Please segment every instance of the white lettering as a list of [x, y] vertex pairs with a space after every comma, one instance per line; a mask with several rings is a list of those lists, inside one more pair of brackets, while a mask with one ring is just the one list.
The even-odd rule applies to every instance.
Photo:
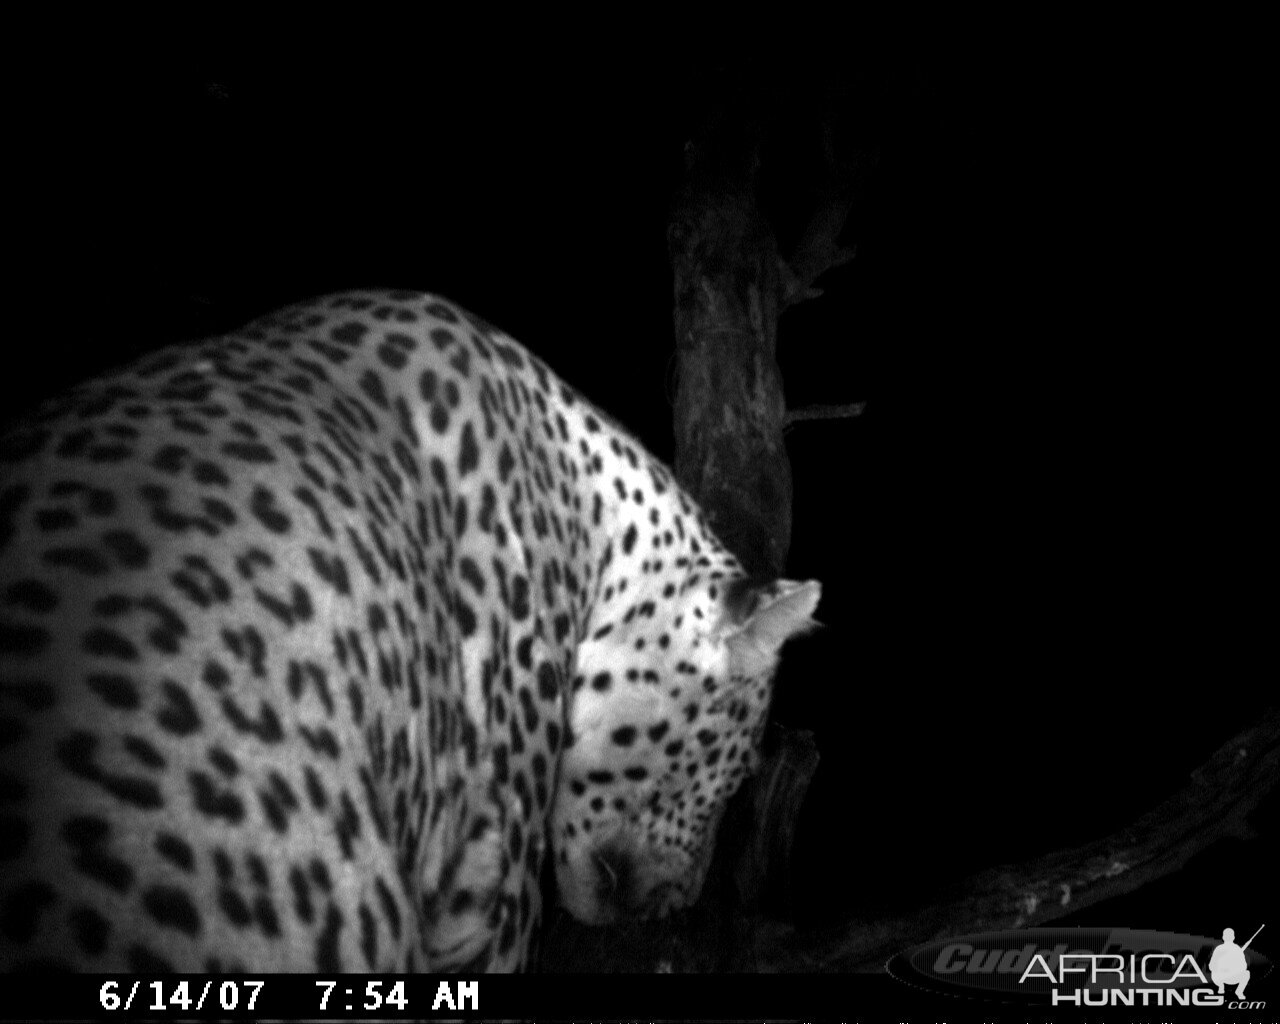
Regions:
[[[1183, 977], [1193, 978], [1203, 985], [1209, 985], [1208, 980], [1202, 972], [1193, 957], [1188, 953], [1170, 979], [1171, 984]], [[1184, 970], [1189, 967], [1189, 971], [1184, 974]]]
[[1061, 983], [1065, 984], [1069, 973], [1089, 974], [1090, 965], [1072, 966], [1068, 961], [1082, 960], [1091, 961], [1095, 958], [1091, 954], [1064, 953], [1060, 958], [1059, 974]]
[[438, 986], [436, 995], [432, 1007], [433, 1011], [439, 1010], [443, 1004], [450, 1010], [456, 1010], [457, 1007], [454, 1001], [453, 994], [447, 982], [441, 981]]
[[458, 1009], [466, 1009], [468, 1000], [470, 1001], [470, 1009], [474, 1010], [478, 1010], [478, 981], [458, 982]]
[[[1117, 983], [1123, 982], [1125, 974], [1124, 968], [1125, 962], [1124, 957], [1118, 954], [1100, 954], [1094, 959], [1093, 966], [1092, 980], [1096, 982], [1100, 973], [1117, 975]], [[1105, 960], [1113, 960], [1117, 966], [1107, 966], [1101, 962]]]
[[[1036, 953], [1032, 958], [1030, 962], [1019, 979], [1020, 984], [1025, 983], [1028, 977], [1039, 977], [1046, 978], [1051, 982], [1056, 982], [1056, 979], [1041, 953]], [[1040, 971], [1033, 973], [1038, 964]]]
[[1163, 973], [1159, 976], [1154, 978], [1148, 974], [1148, 961], [1166, 959], [1173, 963], [1176, 963], [1175, 959], [1171, 954], [1165, 953], [1150, 953], [1143, 956], [1141, 962], [1141, 980], [1147, 984], [1154, 984], [1167, 981], [1166, 977]]

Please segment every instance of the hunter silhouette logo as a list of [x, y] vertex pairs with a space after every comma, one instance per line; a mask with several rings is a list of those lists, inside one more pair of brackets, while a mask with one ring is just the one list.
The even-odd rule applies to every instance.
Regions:
[[1234, 930], [1228, 927], [1223, 930], [1223, 942], [1214, 951], [1209, 963], [1210, 976], [1220, 995], [1224, 994], [1225, 986], [1236, 985], [1236, 997], [1239, 1001], [1245, 998], [1245, 988], [1251, 978], [1251, 974], [1247, 967], [1245, 951], [1265, 926], [1265, 922], [1243, 946], [1237, 946], [1234, 941], [1235, 935]]

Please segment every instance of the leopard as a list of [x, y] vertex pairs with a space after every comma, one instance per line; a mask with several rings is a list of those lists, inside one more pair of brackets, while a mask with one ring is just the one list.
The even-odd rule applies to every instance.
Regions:
[[0, 969], [105, 972], [474, 972], [535, 970], [545, 891], [588, 926], [663, 916], [697, 901], [726, 802], [756, 768], [782, 645], [813, 628], [820, 583], [753, 576], [717, 538], [708, 518], [664, 464], [512, 337], [447, 299], [413, 290], [359, 290], [298, 302], [226, 334], [166, 346], [35, 405], [6, 429], [0, 452]]

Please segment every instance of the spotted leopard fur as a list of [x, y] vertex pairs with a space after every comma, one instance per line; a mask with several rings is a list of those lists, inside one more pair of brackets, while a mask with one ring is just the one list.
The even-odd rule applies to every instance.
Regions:
[[414, 293], [350, 293], [303, 303], [221, 338], [167, 350], [55, 399], [7, 434], [0, 461], [0, 966], [120, 970], [501, 970], [525, 967], [540, 908], [540, 872], [549, 849], [563, 903], [585, 922], [664, 913], [697, 898], [723, 803], [752, 768], [779, 646], [811, 620], [817, 584], [750, 584], [668, 472], [513, 340], [448, 302]]

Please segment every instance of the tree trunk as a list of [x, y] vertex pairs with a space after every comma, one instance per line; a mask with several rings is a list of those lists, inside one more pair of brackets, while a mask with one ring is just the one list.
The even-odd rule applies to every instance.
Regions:
[[792, 494], [790, 467], [782, 437], [786, 409], [781, 376], [776, 363], [777, 323], [780, 307], [778, 252], [772, 229], [755, 204], [755, 151], [726, 153], [721, 147], [752, 144], [747, 140], [720, 137], [688, 147], [689, 179], [675, 206], [667, 234], [674, 277], [674, 320], [678, 381], [674, 407], [675, 475], [702, 507], [719, 537], [753, 575], [768, 579], [782, 575], [790, 543]]

